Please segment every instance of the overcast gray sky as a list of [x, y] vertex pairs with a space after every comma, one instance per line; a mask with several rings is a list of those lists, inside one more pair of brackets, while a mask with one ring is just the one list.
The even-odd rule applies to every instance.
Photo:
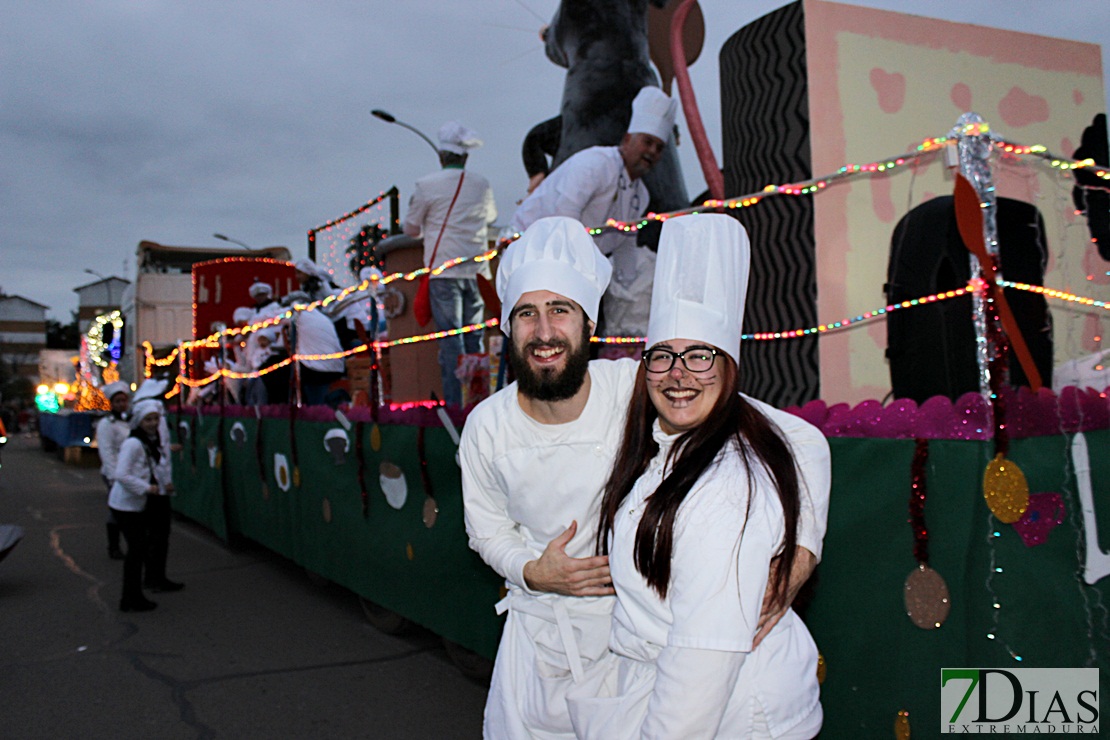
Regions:
[[[455, 118], [480, 132], [487, 145], [472, 155], [470, 167], [491, 179], [504, 223], [524, 192], [525, 178], [518, 150], [529, 127], [558, 112], [564, 71], [546, 60], [536, 33], [557, 7], [557, 0], [359, 0], [0, 0], [0, 288], [51, 306], [50, 316], [66, 322], [77, 301], [72, 288], [95, 280], [85, 268], [133, 279], [135, 246], [143, 238], [165, 244], [228, 246], [210, 236], [217, 231], [254, 246], [285, 245], [298, 257], [307, 255], [306, 230], [347, 212], [395, 184], [405, 198], [415, 178], [437, 167], [431, 149], [410, 132], [371, 118], [370, 108], [383, 108], [433, 137], [441, 122]], [[860, 0], [854, 4], [1101, 44], [1105, 71], [1110, 30], [1110, 0]], [[707, 23], [706, 48], [690, 72], [712, 144], [721, 155], [716, 55], [727, 37], [747, 23], [787, 3], [777, 0], [700, 0]], [[692, 146], [682, 147], [682, 161], [691, 196], [705, 189]]]

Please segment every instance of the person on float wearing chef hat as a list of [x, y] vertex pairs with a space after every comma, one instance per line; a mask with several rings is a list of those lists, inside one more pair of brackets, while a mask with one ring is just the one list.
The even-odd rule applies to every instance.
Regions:
[[[638, 221], [648, 208], [649, 196], [643, 178], [660, 160], [674, 125], [677, 102], [657, 87], [641, 88], [632, 104], [632, 115], [627, 131], [618, 146], [595, 146], [576, 153], [556, 168], [518, 207], [510, 222], [511, 230], [520, 234], [539, 218], [558, 215], [573, 218], [592, 228], [604, 226], [609, 218], [626, 223]], [[602, 333], [608, 336], [643, 336], [647, 326], [654, 255], [649, 249], [636, 247], [636, 236], [610, 229], [595, 237], [599, 248], [613, 263], [613, 278], [604, 300], [604, 324]]]
[[[126, 382], [118, 381], [104, 385], [101, 390], [109, 404], [109, 413], [98, 421], [95, 435], [98, 455], [101, 462], [100, 473], [105, 484], [110, 492], [115, 476], [115, 470], [121, 446], [130, 433], [128, 421], [128, 412], [131, 404], [130, 387]], [[123, 559], [124, 555], [120, 547], [120, 532], [118, 523], [109, 507], [106, 523], [109, 557], [113, 559]]]
[[[494, 195], [488, 179], [465, 168], [469, 152], [483, 146], [476, 132], [455, 121], [448, 121], [438, 131], [440, 169], [416, 181], [403, 224], [404, 233], [409, 237], [423, 237], [425, 266], [435, 268], [450, 260], [463, 257], [467, 260], [437, 274], [430, 274], [429, 291], [432, 316], [438, 330], [443, 331], [481, 323], [483, 319], [484, 303], [478, 290], [478, 277], [490, 278], [488, 263], [469, 259], [488, 251], [489, 226], [498, 217]], [[462, 400], [461, 384], [456, 374], [460, 354], [482, 353], [482, 332], [474, 331], [465, 334], [444, 337], [438, 340], [443, 398], [448, 405], [460, 405]]]
[[[538, 219], [502, 256], [496, 286], [502, 302], [501, 329], [509, 338], [509, 360], [518, 380], [478, 405], [467, 419], [460, 448], [466, 526], [471, 547], [506, 580], [509, 595], [497, 608], [509, 612], [498, 653], [485, 713], [484, 735], [498, 738], [575, 737], [564, 696], [574, 686], [592, 687], [606, 675], [612, 593], [606, 556], [594, 556], [602, 487], [614, 461], [639, 365], [635, 360], [589, 361], [589, 343], [612, 268], [578, 221], [563, 217]], [[801, 517], [822, 524], [810, 527], [816, 537], [799, 541], [813, 553], [819, 553], [825, 518], [807, 498]], [[812, 572], [814, 555], [800, 556], [790, 584], [796, 591]], [[784, 612], [778, 608], [764, 616], [771, 623]]]
[[801, 511], [812, 486], [827, 489], [831, 475], [828, 445], [816, 427], [739, 392], [741, 333], [751, 249], [743, 227], [729, 215], [702, 215], [667, 220], [661, 231], [646, 347], [627, 412], [629, 420], [602, 501], [598, 548], [608, 556], [616, 597], [610, 645], [613, 652], [611, 680], [600, 687], [576, 687], [568, 703], [579, 738], [695, 737], [812, 738], [820, 730], [822, 718], [817, 677], [818, 652], [802, 620], [789, 608], [755, 649], [765, 592], [785, 608], [793, 598], [788, 580], [798, 544], [808, 540]]

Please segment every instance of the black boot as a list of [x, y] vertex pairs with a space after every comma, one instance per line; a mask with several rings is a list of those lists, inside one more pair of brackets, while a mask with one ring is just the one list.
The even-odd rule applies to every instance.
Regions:
[[139, 612], [150, 611], [157, 607], [157, 603], [149, 600], [140, 594], [139, 596], [130, 598], [122, 598], [119, 607], [121, 612]]
[[108, 549], [109, 557], [114, 560], [120, 560], [124, 559], [124, 554], [120, 548], [120, 532], [118, 524], [110, 522], [106, 524], [108, 541]]

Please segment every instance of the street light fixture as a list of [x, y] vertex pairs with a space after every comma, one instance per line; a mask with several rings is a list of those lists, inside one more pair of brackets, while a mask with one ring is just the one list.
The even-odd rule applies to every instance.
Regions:
[[102, 280], [107, 280], [108, 278], [99, 272], [95, 270], [89, 268], [85, 268], [83, 272], [96, 276]]
[[254, 248], [236, 239], [231, 238], [225, 235], [218, 233], [214, 233], [213, 236], [214, 237], [221, 240], [236, 244], [248, 250], [253, 250]]
[[391, 114], [383, 110], [375, 109], [370, 112], [373, 116], [387, 123], [396, 124], [413, 132], [422, 138], [436, 153], [438, 159], [440, 150], [430, 138], [414, 127], [397, 119]]

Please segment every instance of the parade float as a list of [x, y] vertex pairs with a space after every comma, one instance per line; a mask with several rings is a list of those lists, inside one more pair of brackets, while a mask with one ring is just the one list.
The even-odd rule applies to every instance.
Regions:
[[[744, 339], [746, 389], [811, 421], [825, 433], [833, 453], [833, 488], [823, 560], [799, 605], [822, 653], [824, 737], [929, 736], [939, 714], [940, 667], [1100, 667], [1104, 693], [1110, 664], [1110, 403], [1100, 347], [1110, 298], [1105, 197], [1109, 182], [1100, 51], [1094, 46], [809, 0], [802, 0], [740, 28], [721, 52], [725, 193], [693, 208], [651, 215], [639, 224], [588, 224], [631, 232], [655, 221], [713, 209], [736, 214], [753, 238], [753, 268]], [[494, 654], [501, 625], [492, 608], [501, 596], [501, 580], [467, 548], [455, 447], [467, 411], [437, 404], [434, 334], [418, 330], [409, 307], [423, 267], [415, 249], [389, 253], [382, 278], [358, 282], [342, 270], [348, 244], [375, 219], [382, 231], [396, 230], [395, 190], [310, 232], [316, 260], [350, 283], [343, 292], [303, 309], [329, 312], [348, 301], [390, 291], [388, 332], [348, 350], [350, 405], [236, 407], [219, 391], [206, 406], [184, 403], [193, 390], [251, 376], [221, 366], [206, 374], [197, 358], [292, 315], [249, 326], [199, 333], [166, 353], [146, 352], [144, 374], [174, 379], [169, 419], [182, 448], [175, 456], [176, 509], [224, 537], [245, 536], [359, 595], [371, 619], [389, 629], [412, 621], [443, 637], [460, 660]], [[458, 331], [497, 336], [496, 317]], [[602, 337], [599, 342], [635, 344], [637, 337]], [[1032, 262], [1033, 276], [1009, 268]]]

